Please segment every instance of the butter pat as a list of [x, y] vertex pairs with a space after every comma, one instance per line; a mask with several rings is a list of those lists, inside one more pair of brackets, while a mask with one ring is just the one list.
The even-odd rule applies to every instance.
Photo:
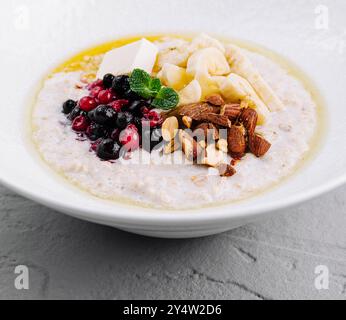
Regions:
[[117, 48], [106, 53], [98, 71], [97, 76], [101, 80], [105, 74], [110, 73], [114, 75], [129, 74], [136, 68], [142, 69], [151, 74], [156, 61], [156, 59], [158, 52], [158, 48], [151, 42], [146, 39], [142, 39], [142, 40]]

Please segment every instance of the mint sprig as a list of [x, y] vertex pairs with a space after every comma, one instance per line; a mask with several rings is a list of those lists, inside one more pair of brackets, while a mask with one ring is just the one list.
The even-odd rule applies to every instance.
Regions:
[[171, 88], [166, 87], [162, 87], [154, 100], [153, 99], [152, 105], [156, 108], [162, 109], [165, 110], [169, 110], [174, 108], [178, 105], [179, 101], [179, 95]]
[[142, 97], [146, 99], [149, 99], [155, 97], [158, 93], [162, 86], [161, 83], [162, 82], [158, 79], [153, 79], [148, 73], [143, 70], [139, 69], [135, 69], [132, 74], [129, 80], [130, 82], [130, 87], [132, 91], [133, 91]]
[[179, 97], [177, 93], [171, 88], [165, 87], [162, 86], [160, 79], [156, 78], [152, 78], [146, 71], [139, 69], [135, 69], [132, 73], [129, 80], [131, 90], [139, 95], [145, 99], [153, 99], [152, 105], [153, 107], [165, 110], [169, 110], [177, 106], [179, 102]]

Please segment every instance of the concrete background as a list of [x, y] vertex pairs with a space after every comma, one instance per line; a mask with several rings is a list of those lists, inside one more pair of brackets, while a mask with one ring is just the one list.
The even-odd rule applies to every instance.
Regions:
[[[96, 225], [65, 216], [18, 196], [4, 187], [0, 187], [0, 299], [201, 299], [346, 299], [346, 187], [297, 207], [283, 211], [273, 218], [216, 236], [191, 240], [171, 240], [151, 239], [129, 234], [107, 227]], [[14, 270], [17, 265], [27, 265], [30, 273], [30, 290], [19, 291], [14, 288]], [[320, 291], [315, 288], [315, 267], [323, 264], [329, 268], [329, 289]]]

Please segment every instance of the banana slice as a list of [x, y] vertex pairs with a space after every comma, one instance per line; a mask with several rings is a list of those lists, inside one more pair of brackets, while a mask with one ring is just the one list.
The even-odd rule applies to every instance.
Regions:
[[192, 54], [188, 61], [187, 66], [187, 73], [195, 77], [198, 74], [209, 74], [213, 76], [218, 76], [225, 75], [230, 73], [230, 67], [226, 59], [224, 54], [219, 49], [213, 47], [207, 48], [198, 50]]
[[185, 69], [172, 64], [167, 63], [163, 65], [162, 69], [157, 76], [163, 83], [165, 85], [174, 89], [178, 91], [184, 88], [192, 79], [192, 77], [187, 74]]
[[179, 96], [180, 100], [179, 105], [183, 105], [200, 102], [202, 95], [202, 90], [200, 85], [198, 81], [196, 80], [191, 81], [186, 87], [179, 92]]
[[231, 66], [232, 72], [237, 74], [248, 80], [248, 81], [252, 86], [264, 103], [268, 106], [269, 110], [273, 112], [282, 110], [285, 108], [282, 102], [263, 78], [253, 65], [249, 58], [242, 52], [242, 49], [234, 45], [226, 45], [226, 57], [228, 61]]
[[258, 112], [259, 118], [259, 124], [263, 124], [270, 116], [270, 112], [268, 108], [260, 98], [247, 80], [236, 74], [232, 73], [227, 77], [221, 85], [221, 94], [227, 99], [231, 102], [237, 103], [241, 101], [246, 101], [250, 107], [254, 108]]
[[170, 49], [164, 50], [159, 52], [157, 59], [156, 68], [160, 70], [163, 66], [163, 65], [167, 63], [175, 65], [181, 67], [186, 67], [187, 65], [188, 60], [190, 56], [190, 53], [188, 49], [188, 45], [181, 45], [183, 46], [174, 49]]
[[225, 53], [225, 48], [223, 44], [218, 40], [209, 36], [209, 35], [202, 33], [193, 39], [189, 48], [190, 52], [192, 53], [200, 49], [212, 47], [219, 49], [222, 53]]
[[201, 100], [203, 100], [207, 97], [216, 94], [220, 94], [220, 82], [219, 78], [225, 79], [225, 77], [217, 76], [210, 76], [209, 74], [201, 73], [196, 75], [195, 80], [197, 80], [201, 86], [202, 92]]

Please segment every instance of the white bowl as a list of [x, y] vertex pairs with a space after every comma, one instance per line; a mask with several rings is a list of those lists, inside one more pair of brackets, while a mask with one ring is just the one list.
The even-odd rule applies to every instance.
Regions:
[[[65, 2], [36, 0], [25, 7], [21, 1], [1, 2], [1, 39], [5, 39], [0, 62], [1, 77], [0, 158], [0, 181], [20, 194], [52, 208], [82, 219], [112, 226], [135, 233], [153, 236], [174, 238], [194, 237], [215, 234], [237, 227], [286, 207], [308, 200], [343, 184], [346, 180], [346, 131], [344, 126], [346, 122], [346, 92], [345, 88], [346, 66], [342, 43], [342, 30], [337, 27], [342, 25], [346, 5], [329, 1], [329, 8], [333, 13], [333, 22], [328, 30], [319, 30], [315, 25], [317, 1], [242, 1], [202, 1], [198, 0], [182, 1], [115, 1], [110, 0], [94, 1], [77, 0]], [[328, 114], [327, 127], [316, 155], [294, 175], [270, 191], [245, 201], [213, 208], [181, 211], [167, 211], [141, 208], [97, 199], [68, 184], [43, 164], [28, 142], [28, 133], [26, 126], [30, 101], [39, 80], [54, 65], [83, 48], [128, 34], [165, 31], [176, 32], [207, 32], [252, 41], [275, 51], [293, 61], [315, 82], [326, 102], [326, 109]]]

